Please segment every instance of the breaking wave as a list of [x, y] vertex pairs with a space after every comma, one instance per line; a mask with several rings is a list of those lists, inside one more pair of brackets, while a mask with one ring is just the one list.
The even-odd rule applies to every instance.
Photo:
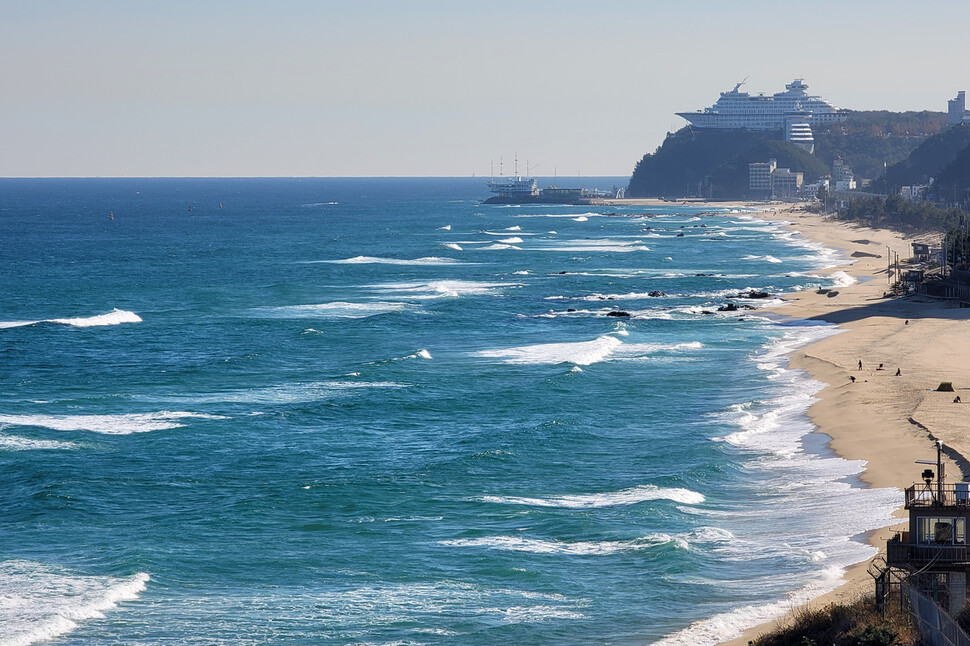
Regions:
[[669, 500], [683, 504], [697, 505], [705, 502], [705, 497], [701, 494], [684, 488], [662, 488], [652, 485], [643, 485], [619, 491], [576, 495], [567, 495], [550, 498], [537, 498], [506, 496], [486, 496], [481, 499], [485, 502], [524, 505], [544, 507], [581, 508], [595, 508], [635, 504], [646, 501], [657, 500]]
[[221, 416], [191, 412], [175, 411], [159, 411], [161, 412], [106, 415], [20, 415], [0, 414], [0, 424], [15, 426], [41, 427], [59, 431], [87, 431], [110, 435], [120, 435], [178, 428], [185, 426], [180, 420], [191, 418], [211, 420], [228, 419]]
[[27, 321], [0, 321], [0, 329], [27, 326], [43, 323], [49, 323], [65, 325], [80, 328], [115, 325], [126, 323], [137, 323], [142, 322], [142, 318], [133, 312], [115, 308], [109, 313], [87, 317], [61, 318]]

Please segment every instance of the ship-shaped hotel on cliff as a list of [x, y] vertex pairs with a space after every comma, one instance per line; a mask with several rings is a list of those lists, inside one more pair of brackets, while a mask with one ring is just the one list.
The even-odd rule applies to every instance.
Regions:
[[785, 86], [787, 90], [768, 96], [763, 94], [753, 95], [739, 90], [745, 81], [739, 83], [730, 91], [720, 93], [720, 97], [713, 106], [697, 111], [676, 113], [698, 129], [784, 131], [786, 140], [799, 144], [811, 152], [814, 142], [811, 127], [817, 125], [826, 125], [846, 120], [845, 113], [820, 97], [807, 94], [808, 86], [802, 79], [796, 79]]

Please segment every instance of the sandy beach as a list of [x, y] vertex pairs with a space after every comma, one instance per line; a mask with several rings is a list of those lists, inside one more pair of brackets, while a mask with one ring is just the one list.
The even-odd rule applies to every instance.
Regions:
[[[909, 258], [913, 241], [939, 241], [939, 235], [905, 236], [897, 232], [860, 226], [810, 213], [801, 208], [784, 206], [765, 211], [760, 217], [791, 222], [790, 227], [809, 240], [843, 251], [848, 262], [820, 273], [845, 272], [858, 281], [825, 293], [799, 292], [785, 296], [786, 304], [774, 310], [776, 314], [800, 319], [821, 320], [837, 324], [842, 332], [793, 352], [790, 364], [826, 384], [808, 413], [819, 432], [831, 437], [830, 447], [846, 459], [868, 462], [861, 479], [870, 486], [904, 488], [918, 479], [920, 469], [914, 459], [935, 459], [935, 439], [941, 439], [949, 449], [947, 476], [952, 480], [968, 473], [967, 462], [960, 456], [970, 456], [970, 404], [953, 403], [955, 394], [970, 403], [970, 337], [970, 310], [955, 303], [926, 297], [884, 298], [888, 288], [887, 259], [890, 248], [902, 259]], [[874, 589], [866, 561], [847, 570], [844, 585], [812, 602], [813, 607], [849, 600]], [[746, 631], [741, 637], [725, 643], [739, 646], [786, 621], [782, 618]], [[866, 537], [875, 546], [885, 551], [885, 541], [897, 528], [885, 528]], [[957, 393], [934, 392], [941, 381], [951, 381]], [[903, 516], [901, 491], [898, 515]]]

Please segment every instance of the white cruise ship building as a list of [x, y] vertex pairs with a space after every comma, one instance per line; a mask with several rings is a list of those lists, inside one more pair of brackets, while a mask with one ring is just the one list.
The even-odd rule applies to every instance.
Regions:
[[820, 97], [807, 94], [808, 86], [802, 79], [796, 79], [785, 86], [787, 90], [768, 96], [761, 94], [755, 96], [739, 91], [744, 82], [738, 83], [733, 90], [721, 93], [715, 105], [700, 111], [676, 113], [691, 123], [695, 128], [708, 129], [786, 130], [786, 135], [791, 136], [788, 130], [791, 124], [807, 124], [811, 126], [834, 123], [845, 120], [844, 113]]

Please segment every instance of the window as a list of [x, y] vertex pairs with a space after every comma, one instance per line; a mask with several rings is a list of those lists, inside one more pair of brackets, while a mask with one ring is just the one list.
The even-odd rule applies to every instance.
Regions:
[[947, 544], [966, 545], [966, 519], [962, 517], [919, 517], [918, 522], [918, 542], [925, 544]]

